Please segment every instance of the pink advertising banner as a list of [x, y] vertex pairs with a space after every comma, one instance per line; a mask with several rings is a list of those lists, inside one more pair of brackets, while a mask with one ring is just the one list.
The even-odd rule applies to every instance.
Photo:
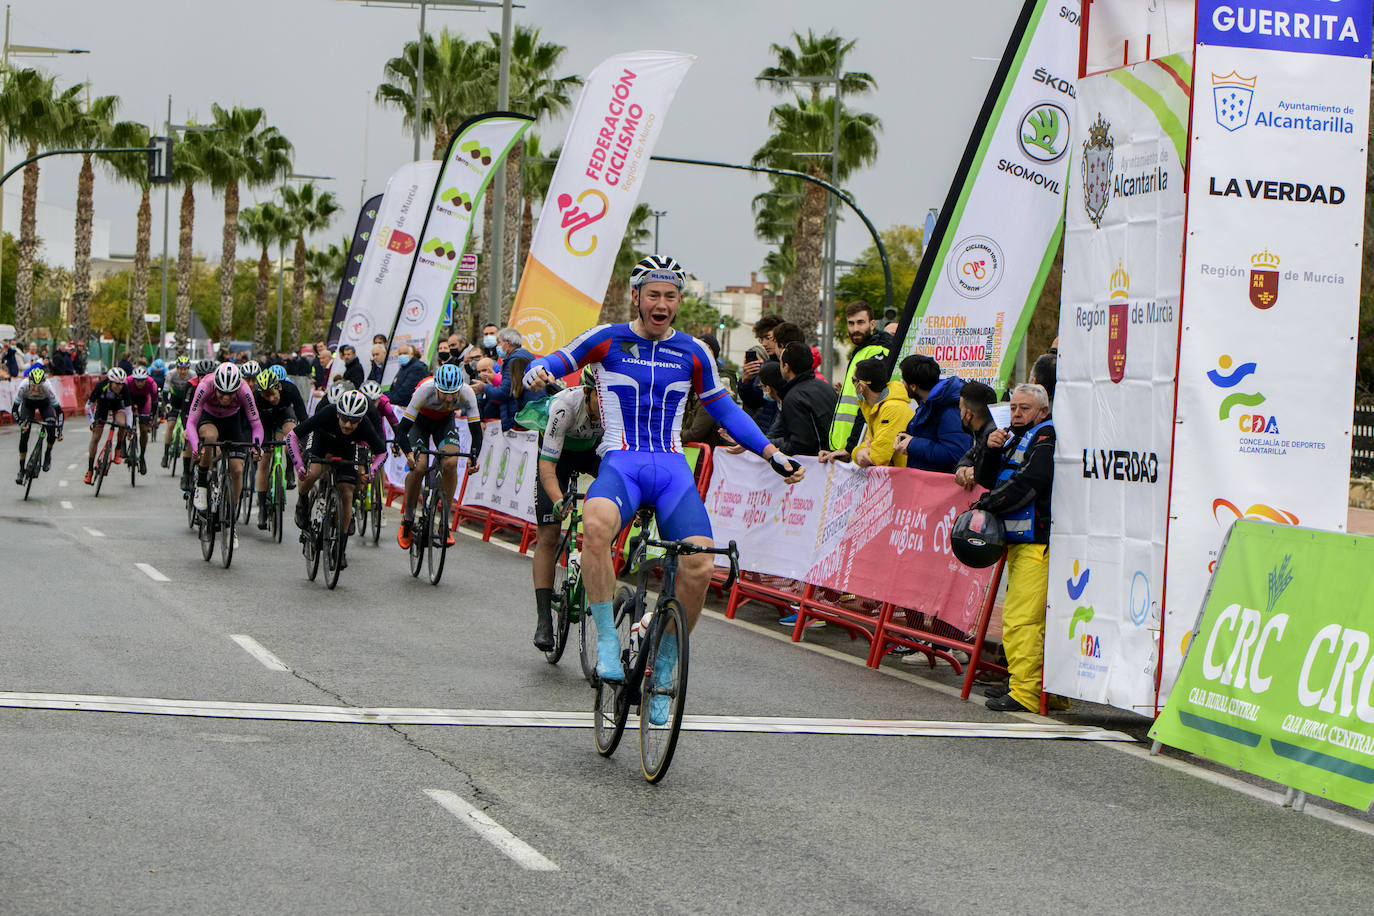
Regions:
[[900, 468], [858, 468], [850, 464], [820, 465], [814, 458], [800, 458], [808, 472], [802, 483], [789, 487], [759, 458], [716, 451], [711, 484], [706, 500], [717, 544], [736, 540], [744, 570], [791, 578], [841, 592], [889, 602], [933, 616], [965, 631], [972, 629], [991, 578], [991, 569], [973, 570], [959, 563], [949, 551], [949, 527], [976, 495], [954, 484], [952, 476]]

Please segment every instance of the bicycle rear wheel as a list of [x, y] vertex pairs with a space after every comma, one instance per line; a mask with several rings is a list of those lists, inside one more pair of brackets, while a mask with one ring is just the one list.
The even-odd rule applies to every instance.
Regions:
[[[667, 598], [661, 602], [642, 651], [646, 659], [641, 684], [641, 698], [639, 722], [639, 742], [642, 770], [647, 781], [654, 784], [665, 776], [672, 759], [681, 728], [687, 687], [689, 643], [685, 610], [675, 598]], [[666, 638], [675, 643], [676, 652], [665, 658], [660, 650]]]
[[447, 550], [447, 541], [449, 533], [449, 509], [444, 505], [446, 501], [442, 488], [437, 488], [430, 491], [426, 515], [429, 523], [426, 533], [430, 541], [427, 551], [427, 564], [429, 580], [432, 585], [437, 585], [442, 577]]
[[130, 483], [131, 487], [135, 487], [138, 474], [137, 447], [137, 431], [130, 431], [124, 451], [125, 462], [128, 466], [130, 477]]
[[240, 488], [240, 495], [237, 507], [237, 514], [241, 516], [244, 525], [251, 523], [252, 518], [254, 483], [253, 466], [246, 456], [244, 458], [242, 480]]
[[322, 521], [322, 549], [325, 572], [325, 586], [332, 590], [336, 586], [340, 571], [340, 559], [346, 539], [346, 521], [340, 517], [342, 509], [341, 499], [336, 489], [331, 486], [326, 496], [324, 515]]
[[221, 476], [219, 485], [221, 489], [219, 503], [221, 520], [220, 531], [220, 555], [223, 568], [227, 569], [231, 565], [234, 549], [235, 531], [238, 518], [238, 506], [233, 502], [232, 477], [226, 462], [225, 469]]
[[594, 719], [594, 736], [598, 753], [604, 757], [610, 757], [615, 751], [622, 738], [629, 711], [629, 700], [626, 684], [602, 681], [597, 683], [593, 713]]

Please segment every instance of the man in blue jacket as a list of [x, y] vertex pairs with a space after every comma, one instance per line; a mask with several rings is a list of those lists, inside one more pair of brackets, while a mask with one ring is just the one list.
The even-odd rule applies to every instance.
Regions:
[[972, 445], [972, 436], [963, 428], [959, 405], [960, 392], [965, 382], [956, 376], [941, 379], [939, 364], [929, 356], [913, 354], [903, 359], [899, 368], [906, 390], [919, 404], [904, 433], [898, 435], [893, 450], [907, 455], [907, 467], [952, 474], [957, 463]]
[[549, 396], [547, 392], [523, 388], [522, 378], [528, 365], [537, 357], [524, 346], [522, 337], [516, 329], [507, 327], [497, 333], [497, 349], [501, 362], [501, 380], [499, 384], [486, 387], [487, 403], [497, 408], [503, 431], [508, 431], [515, 426], [515, 416], [526, 404]]

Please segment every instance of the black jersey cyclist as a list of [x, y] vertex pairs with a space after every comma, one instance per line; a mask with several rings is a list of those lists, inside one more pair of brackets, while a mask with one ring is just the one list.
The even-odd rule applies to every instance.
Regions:
[[566, 388], [549, 399], [548, 420], [540, 439], [535, 510], [537, 527], [532, 569], [537, 616], [534, 646], [541, 651], [550, 651], [554, 646], [551, 607], [558, 542], [561, 532], [561, 523], [569, 507], [563, 506], [564, 494], [571, 481], [581, 474], [596, 476], [601, 462], [597, 449], [604, 433], [596, 390], [595, 371], [589, 366], [582, 369], [580, 385]]
[[[386, 450], [384, 440], [366, 417], [367, 400], [359, 391], [342, 392], [336, 402], [319, 405], [314, 414], [292, 430], [287, 440], [309, 437], [309, 444], [303, 461], [298, 461], [297, 471], [301, 476], [295, 518], [297, 526], [303, 530], [309, 525], [309, 494], [314, 484], [325, 472], [324, 458], [331, 457], [349, 459], [336, 465], [336, 481], [342, 504], [342, 518], [351, 520], [353, 495], [357, 481], [356, 461], [359, 444], [365, 444], [374, 456]], [[339, 568], [346, 567], [346, 560], [341, 552]]]
[[62, 438], [62, 429], [65, 417], [60, 404], [60, 398], [42, 366], [32, 369], [27, 377], [23, 379], [16, 390], [11, 412], [20, 427], [19, 450], [19, 472], [15, 483], [22, 485], [24, 481], [24, 466], [27, 455], [31, 424], [36, 416], [48, 429], [49, 434], [44, 454], [42, 467], [45, 472], [50, 470], [52, 449], [55, 440]]
[[[253, 395], [266, 441], [285, 439], [287, 450], [293, 465], [300, 463], [295, 440], [288, 435], [304, 417], [303, 405], [296, 411], [300, 396], [294, 384], [283, 384], [279, 375], [270, 368], [259, 371], [255, 379]], [[259, 515], [257, 525], [260, 530], [268, 529], [267, 499], [272, 456], [271, 451], [265, 451], [258, 460], [255, 482]]]
[[125, 436], [133, 429], [133, 409], [134, 399], [127, 385], [127, 375], [124, 369], [114, 366], [107, 372], [106, 377], [94, 385], [86, 403], [91, 419], [91, 437], [88, 454], [88, 469], [82, 481], [88, 485], [92, 484], [95, 459], [100, 437], [107, 420], [112, 413], [121, 416], [124, 429], [120, 429], [118, 447], [115, 452], [114, 461], [120, 463]]

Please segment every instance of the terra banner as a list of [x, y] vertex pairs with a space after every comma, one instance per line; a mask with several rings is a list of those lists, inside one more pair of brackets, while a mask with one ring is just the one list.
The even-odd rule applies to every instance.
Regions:
[[524, 336], [525, 345], [537, 353], [550, 353], [596, 323], [619, 247], [676, 90], [695, 57], [682, 52], [638, 51], [609, 57], [591, 72], [579, 97], [531, 244], [509, 323]]

